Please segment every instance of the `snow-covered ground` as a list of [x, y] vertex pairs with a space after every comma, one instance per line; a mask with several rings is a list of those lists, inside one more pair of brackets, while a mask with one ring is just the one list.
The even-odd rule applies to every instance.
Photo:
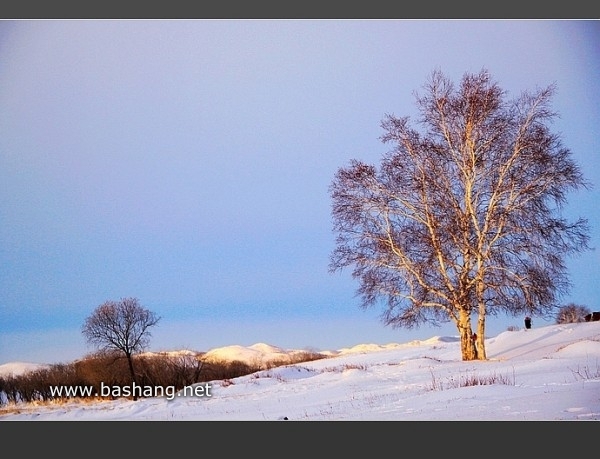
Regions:
[[[460, 344], [457, 337], [433, 337], [428, 340], [384, 345], [362, 344], [352, 348], [330, 351], [325, 359], [277, 367], [230, 380], [209, 382], [209, 396], [184, 396], [145, 398], [134, 401], [125, 399], [60, 403], [43, 405], [8, 405], [0, 410], [0, 420], [216, 420], [280, 420], [303, 421], [344, 420], [600, 420], [600, 322], [544, 326], [528, 330], [507, 331], [486, 340], [487, 361], [463, 362], [460, 357]], [[259, 343], [249, 347], [234, 345], [211, 350], [206, 355], [216, 358], [266, 362], [299, 352], [295, 350], [285, 350], [269, 344]], [[36, 366], [17, 362], [0, 366], [0, 373], [27, 371]]]

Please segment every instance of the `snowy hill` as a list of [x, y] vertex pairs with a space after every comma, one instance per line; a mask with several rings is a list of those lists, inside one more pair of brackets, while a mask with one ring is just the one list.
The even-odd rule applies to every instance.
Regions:
[[34, 371], [38, 369], [46, 367], [48, 365], [43, 364], [24, 362], [11, 362], [0, 365], [0, 377], [5, 376], [12, 375], [17, 376], [21, 375], [30, 371]]
[[[170, 397], [143, 398], [137, 401], [122, 399], [91, 402], [74, 401], [55, 405], [23, 406], [0, 409], [0, 420], [333, 420], [600, 420], [600, 322], [544, 326], [530, 330], [508, 331], [485, 340], [489, 360], [465, 362], [460, 359], [460, 343], [456, 337], [435, 337], [428, 340], [386, 345], [360, 345], [339, 351], [327, 358], [272, 368], [229, 380], [198, 384], [210, 385], [210, 396], [186, 396], [181, 392]], [[208, 351], [220, 358], [280, 358], [291, 351], [260, 343], [251, 347], [231, 346]]]
[[262, 368], [265, 368], [277, 363], [282, 364], [292, 362], [294, 357], [304, 352], [299, 350], [288, 350], [264, 343], [257, 343], [248, 347], [238, 345], [234, 345], [212, 349], [205, 353], [203, 358], [208, 361], [239, 361]]

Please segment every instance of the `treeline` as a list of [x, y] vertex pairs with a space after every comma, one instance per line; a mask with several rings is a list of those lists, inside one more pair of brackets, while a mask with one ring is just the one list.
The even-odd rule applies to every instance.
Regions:
[[[0, 406], [24, 402], [45, 402], [81, 398], [73, 395], [57, 394], [55, 387], [93, 387], [92, 393], [100, 393], [100, 386], [126, 386], [132, 383], [127, 360], [122, 353], [114, 353], [97, 353], [80, 360], [65, 364], [54, 364], [18, 375], [0, 376]], [[185, 353], [177, 354], [159, 353], [135, 356], [136, 384], [146, 386], [174, 387], [176, 392], [187, 386], [197, 383], [231, 379], [265, 369], [265, 365], [247, 363], [240, 361], [223, 361], [205, 360], [202, 353]], [[325, 358], [323, 354], [308, 351], [294, 356], [293, 360], [285, 360], [269, 363], [269, 368], [286, 364], [303, 362]]]

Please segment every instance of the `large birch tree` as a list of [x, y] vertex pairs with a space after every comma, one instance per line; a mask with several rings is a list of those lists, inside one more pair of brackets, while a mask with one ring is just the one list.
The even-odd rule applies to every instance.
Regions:
[[337, 171], [330, 188], [335, 246], [330, 258], [330, 272], [352, 267], [352, 276], [359, 281], [358, 293], [365, 308], [384, 300], [383, 323], [396, 328], [412, 328], [427, 323], [454, 322], [459, 333], [463, 360], [486, 359], [485, 340], [486, 316], [501, 313], [547, 316], [557, 309], [559, 298], [568, 291], [570, 285], [564, 257], [588, 249], [589, 240], [587, 222], [583, 217], [571, 222], [560, 215], [569, 193], [588, 186], [579, 167], [550, 126], [556, 115], [550, 106], [555, 86], [525, 92], [511, 101], [485, 69], [475, 74], [465, 74], [457, 86], [439, 70], [434, 71], [424, 86], [424, 94], [415, 96], [419, 116], [414, 129], [409, 117], [385, 116], [381, 124], [383, 131], [381, 141], [392, 146], [378, 167], [356, 160]]

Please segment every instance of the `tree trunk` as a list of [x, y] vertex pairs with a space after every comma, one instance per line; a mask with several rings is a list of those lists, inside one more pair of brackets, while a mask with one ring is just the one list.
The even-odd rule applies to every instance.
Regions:
[[[126, 353], [127, 360], [130, 373], [131, 376], [132, 386], [136, 384], [136, 378], [133, 363], [132, 353]], [[134, 389], [133, 394], [133, 400], [137, 402], [137, 396]]]
[[461, 310], [459, 314], [459, 322], [457, 323], [461, 344], [461, 355], [463, 361], [469, 361], [477, 359], [474, 339], [471, 324], [470, 315], [467, 311]]
[[485, 345], [485, 316], [479, 313], [477, 328], [477, 340], [475, 344], [477, 351], [477, 359], [482, 360], [487, 360]]
[[485, 288], [484, 277], [483, 262], [481, 258], [478, 259], [478, 275], [476, 288], [476, 292], [478, 304], [477, 336], [477, 341], [475, 344], [477, 352], [477, 359], [482, 360], [487, 360], [485, 345], [485, 331], [486, 305], [484, 299]]

